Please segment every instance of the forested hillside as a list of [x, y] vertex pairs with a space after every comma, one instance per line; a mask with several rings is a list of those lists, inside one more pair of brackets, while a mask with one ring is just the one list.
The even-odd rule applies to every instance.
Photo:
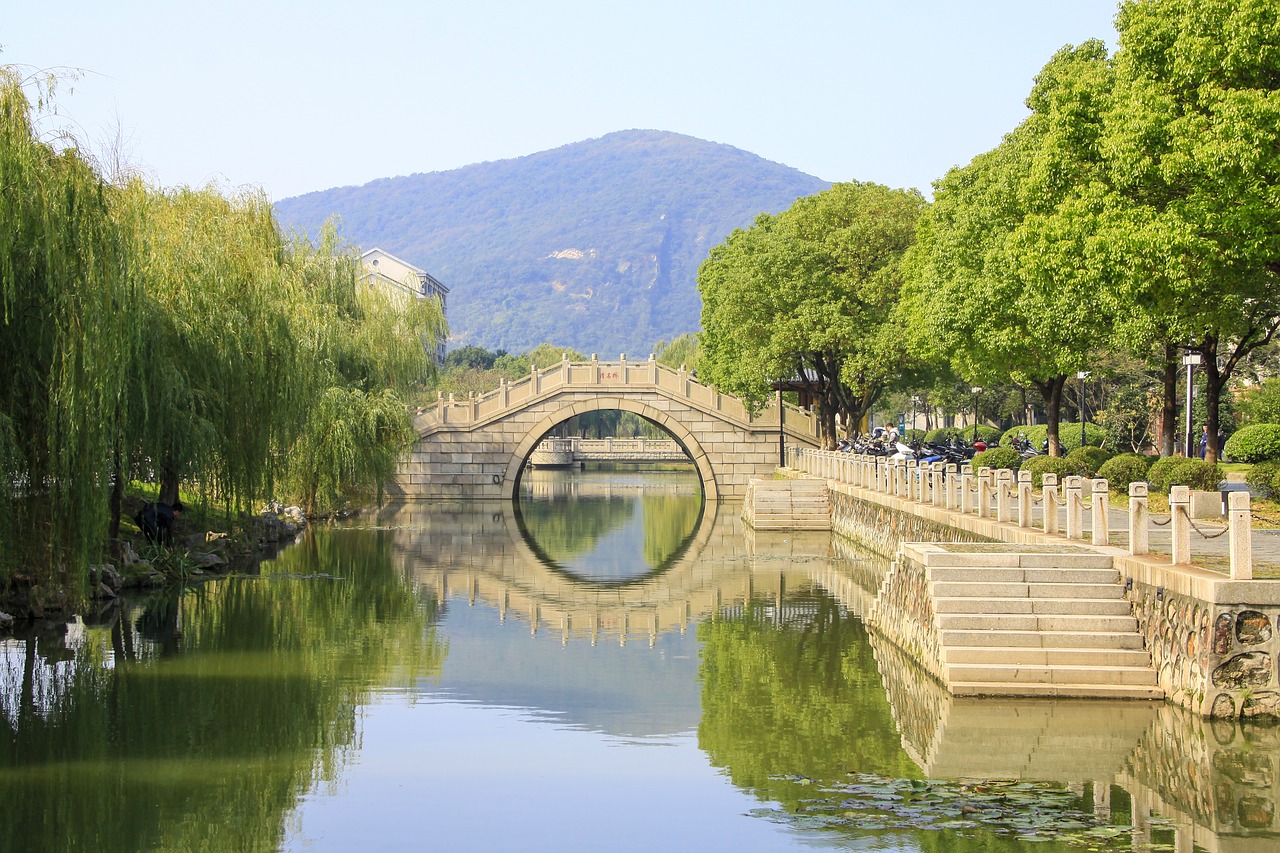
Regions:
[[336, 188], [283, 200], [275, 205], [282, 224], [315, 234], [328, 217], [339, 216], [343, 237], [368, 249], [376, 245], [425, 269], [450, 287], [449, 318], [452, 345], [473, 344], [519, 352], [546, 341], [612, 357], [620, 351], [645, 357], [655, 342], [698, 329], [701, 308], [695, 280], [699, 263], [735, 228], [749, 226], [759, 212], [780, 212], [801, 196], [824, 190], [829, 183], [730, 146], [667, 132], [630, 130], [515, 159], [478, 164], [451, 171], [381, 179], [359, 187]]

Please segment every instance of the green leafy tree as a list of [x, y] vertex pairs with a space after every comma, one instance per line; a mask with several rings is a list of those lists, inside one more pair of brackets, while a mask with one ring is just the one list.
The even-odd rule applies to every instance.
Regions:
[[883, 393], [899, 379], [907, 354], [900, 334], [888, 321], [901, 285], [901, 258], [914, 239], [915, 225], [925, 201], [918, 193], [866, 183], [845, 183], [799, 201], [778, 216], [761, 215], [750, 230], [738, 230], [713, 250], [699, 272], [699, 288], [703, 297], [701, 379], [740, 397], [759, 410], [775, 382], [803, 378], [816, 396], [824, 441], [834, 443], [837, 414], [848, 424], [857, 423]]
[[1033, 113], [995, 149], [950, 172], [935, 184], [935, 200], [922, 219], [918, 242], [908, 261], [909, 275], [899, 315], [901, 325], [910, 329], [914, 350], [933, 360], [947, 360], [958, 374], [983, 387], [1010, 380], [1034, 386], [1044, 399], [1051, 454], [1059, 454], [1058, 427], [1066, 378], [1087, 363], [1090, 352], [1106, 343], [1108, 326], [1096, 300], [1101, 271], [1079, 260], [1088, 256], [1095, 210], [1082, 188], [1091, 185], [1097, 168], [1096, 142], [1111, 86], [1105, 46], [1098, 41], [1060, 50], [1038, 75], [1027, 104]]
[[1173, 340], [1202, 355], [1210, 439], [1207, 460], [1218, 459], [1219, 406], [1226, 383], [1251, 352], [1269, 343], [1280, 326], [1280, 161], [1280, 51], [1280, 9], [1271, 0], [1150, 0], [1123, 4], [1117, 18], [1114, 100], [1099, 147], [1105, 155], [1110, 192], [1106, 244], [1117, 260], [1117, 303], [1159, 320]]

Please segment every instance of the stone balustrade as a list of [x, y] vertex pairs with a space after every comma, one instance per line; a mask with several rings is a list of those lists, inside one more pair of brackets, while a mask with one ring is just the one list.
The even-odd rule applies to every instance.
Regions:
[[[1192, 536], [1196, 529], [1192, 516], [1190, 492], [1186, 486], [1173, 486], [1170, 496], [1170, 519], [1165, 522], [1153, 522], [1148, 506], [1148, 488], [1146, 482], [1129, 484], [1128, 528], [1113, 530], [1110, 509], [1110, 484], [1104, 479], [1067, 476], [1060, 485], [1056, 474], [1044, 473], [1040, 498], [1036, 499], [1029, 474], [981, 467], [975, 472], [969, 464], [926, 467], [915, 462], [796, 447], [787, 448], [790, 468], [842, 483], [1023, 528], [1034, 528], [1033, 518], [1039, 515], [1041, 532], [1100, 546], [1110, 545], [1114, 533], [1127, 538], [1129, 554], [1137, 556], [1150, 554], [1150, 526], [1167, 524], [1171, 530], [1170, 562], [1175, 565], [1193, 565]], [[1204, 537], [1228, 536], [1229, 577], [1233, 580], [1252, 580], [1250, 493], [1241, 491], [1228, 493], [1228, 530], [1199, 534]]]

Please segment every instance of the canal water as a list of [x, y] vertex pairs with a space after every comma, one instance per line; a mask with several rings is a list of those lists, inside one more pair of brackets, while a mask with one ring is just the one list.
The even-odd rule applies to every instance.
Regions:
[[317, 527], [253, 576], [220, 578], [125, 604], [61, 631], [50, 629], [0, 644], [0, 849], [7, 851], [694, 850], [1083, 850], [1272, 851], [1279, 849], [1280, 729], [1260, 724], [1207, 723], [1156, 703], [953, 699], [861, 622], [886, 565], [830, 534], [756, 533], [742, 527], [735, 505], [704, 505], [692, 472], [534, 472], [527, 473], [519, 504], [419, 504], [387, 507], [340, 526]]

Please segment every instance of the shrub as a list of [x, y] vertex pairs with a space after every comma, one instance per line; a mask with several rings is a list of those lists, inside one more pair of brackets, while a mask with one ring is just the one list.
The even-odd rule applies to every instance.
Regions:
[[1147, 479], [1153, 491], [1167, 494], [1170, 484], [1168, 477], [1173, 467], [1185, 460], [1185, 457], [1175, 456], [1161, 458], [1153, 462], [1148, 470]]
[[1100, 468], [1114, 454], [1100, 447], [1086, 446], [1074, 448], [1065, 458], [1079, 463], [1086, 469], [1086, 476], [1094, 476]]
[[1168, 475], [1169, 486], [1178, 485], [1183, 485], [1195, 490], [1216, 490], [1222, 480], [1222, 472], [1218, 465], [1196, 458], [1182, 460], [1171, 468]]
[[1274, 460], [1280, 460], [1280, 424], [1263, 423], [1244, 427], [1235, 432], [1225, 443], [1224, 456], [1234, 461], [1252, 463]]
[[983, 466], [995, 469], [1005, 469], [1018, 470], [1020, 465], [1023, 461], [1022, 457], [1015, 451], [1006, 447], [994, 447], [978, 453], [973, 457], [972, 464], [974, 471]]
[[1042, 487], [1043, 473], [1055, 473], [1061, 482], [1062, 478], [1068, 476], [1083, 476], [1083, 469], [1077, 464], [1063, 457], [1052, 457], [1041, 455], [1024, 460], [1020, 470], [1029, 471], [1032, 475], [1032, 479], [1034, 487]]
[[[967, 427], [944, 427], [931, 430], [925, 434], [924, 441], [932, 443], [945, 443], [953, 437], [958, 437], [967, 443], [973, 440], [974, 431], [973, 426]], [[1002, 433], [1001, 429], [979, 424], [978, 429], [978, 437], [989, 445], [996, 444], [1001, 439]]]
[[[1047, 436], [1048, 426], [1043, 424], [1024, 427], [1016, 427], [1010, 430], [1002, 437], [1001, 444], [1009, 447], [1013, 439], [1020, 433], [1024, 434], [1037, 450], [1041, 448]], [[1059, 433], [1060, 445], [1065, 453], [1080, 446], [1080, 423], [1059, 423]], [[1086, 423], [1085, 428], [1086, 445], [1098, 447], [1104, 443], [1105, 433], [1101, 427], [1092, 423]]]
[[1107, 480], [1112, 490], [1127, 495], [1129, 483], [1146, 481], [1151, 461], [1149, 457], [1134, 453], [1128, 453], [1113, 457], [1102, 464], [1097, 471], [1097, 476]]
[[1246, 481], [1250, 488], [1252, 494], [1260, 498], [1274, 499], [1280, 495], [1280, 491], [1277, 487], [1277, 477], [1280, 473], [1280, 461], [1271, 460], [1254, 464], [1246, 474]]

